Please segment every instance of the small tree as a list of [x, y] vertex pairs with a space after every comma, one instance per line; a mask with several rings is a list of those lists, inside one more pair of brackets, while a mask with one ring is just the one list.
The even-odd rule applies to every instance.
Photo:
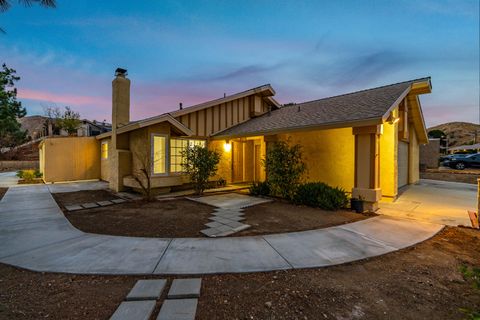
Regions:
[[275, 142], [272, 147], [267, 150], [266, 159], [262, 160], [267, 172], [267, 180], [270, 186], [272, 194], [288, 199], [293, 199], [296, 190], [301, 181], [301, 177], [306, 170], [306, 166], [302, 160], [301, 146], [297, 144], [291, 147], [285, 142]]
[[77, 130], [81, 123], [80, 119], [80, 115], [79, 113], [72, 110], [71, 108], [67, 106], [61, 116], [58, 120], [59, 121], [58, 125], [61, 129], [65, 130], [68, 134], [68, 135], [72, 135], [76, 134]]
[[150, 154], [149, 149], [141, 145], [137, 145], [132, 152], [138, 165], [134, 166], [133, 176], [135, 180], [138, 184], [144, 196], [144, 200], [150, 201], [154, 199], [152, 190], [151, 181], [152, 173], [151, 175], [152, 165], [151, 167], [152, 161]]
[[220, 156], [218, 152], [209, 150], [205, 147], [198, 146], [189, 147], [182, 152], [183, 161], [182, 166], [184, 170], [189, 176], [191, 181], [194, 185], [195, 194], [202, 194], [204, 190], [208, 187], [208, 179], [216, 174], [218, 164], [220, 160]]

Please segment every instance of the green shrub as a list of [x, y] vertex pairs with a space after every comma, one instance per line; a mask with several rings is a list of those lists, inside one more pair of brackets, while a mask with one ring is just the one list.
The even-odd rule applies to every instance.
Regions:
[[219, 161], [220, 161], [220, 154], [215, 151], [209, 150], [205, 147], [198, 146], [189, 147], [181, 153], [184, 158], [182, 165], [185, 172], [189, 176], [190, 180], [193, 184], [194, 188], [196, 194], [202, 194], [209, 184], [209, 178], [213, 177], [216, 173]]
[[271, 148], [267, 148], [266, 158], [263, 162], [267, 173], [267, 178], [269, 185], [271, 194], [287, 199], [291, 200], [295, 193], [297, 187], [300, 183], [302, 175], [306, 170], [306, 166], [302, 159], [301, 146], [298, 144], [290, 147], [288, 143], [281, 141], [283, 142], [275, 142]]
[[34, 173], [35, 178], [42, 178], [43, 176], [43, 175], [37, 168], [36, 170], [35, 168]]
[[318, 182], [312, 182], [299, 185], [297, 189], [296, 193], [294, 197], [294, 203], [314, 207], [318, 207], [327, 210], [336, 210], [342, 208], [346, 206], [348, 202], [348, 198], [346, 193], [343, 189], [336, 187], [332, 187], [324, 183]]
[[266, 196], [270, 195], [270, 187], [267, 181], [263, 182], [254, 182], [249, 188], [249, 194], [256, 196]]
[[36, 176], [36, 170], [20, 170], [17, 172], [17, 176], [22, 179], [26, 181], [27, 182], [32, 182]]

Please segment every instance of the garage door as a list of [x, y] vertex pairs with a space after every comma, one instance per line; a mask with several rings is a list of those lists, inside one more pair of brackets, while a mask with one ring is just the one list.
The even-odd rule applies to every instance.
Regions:
[[399, 188], [408, 184], [408, 143], [399, 140], [398, 145], [398, 188]]

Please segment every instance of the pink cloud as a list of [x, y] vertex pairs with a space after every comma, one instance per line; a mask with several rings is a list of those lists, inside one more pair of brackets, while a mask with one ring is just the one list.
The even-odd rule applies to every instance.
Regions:
[[68, 105], [95, 105], [103, 107], [110, 105], [110, 100], [103, 97], [98, 97], [81, 95], [63, 94], [58, 94], [44, 91], [27, 89], [19, 89], [18, 93], [18, 97], [22, 99], [36, 100], [48, 102], [58, 103]]

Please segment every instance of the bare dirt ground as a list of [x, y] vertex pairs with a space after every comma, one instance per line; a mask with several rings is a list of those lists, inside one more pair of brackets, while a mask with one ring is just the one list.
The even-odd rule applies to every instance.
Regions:
[[0, 200], [1, 200], [6, 192], [7, 192], [8, 188], [1, 188], [0, 186]]
[[[469, 229], [448, 227], [432, 239], [407, 249], [367, 260], [327, 268], [248, 274], [210, 275], [202, 277], [202, 290], [197, 312], [197, 319], [351, 319], [466, 319], [460, 308], [480, 309], [480, 292], [473, 289], [472, 284], [464, 279], [459, 271], [460, 266], [464, 265], [480, 267], [480, 231]], [[127, 276], [90, 276], [37, 273], [0, 265], [0, 319], [108, 319], [139, 277]], [[162, 298], [157, 305], [157, 311], [161, 304]]]
[[246, 220], [243, 222], [252, 226], [251, 228], [233, 235], [234, 236], [239, 236], [260, 235], [276, 233], [300, 231], [316, 229], [328, 227], [336, 225], [348, 223], [365, 219], [370, 215], [357, 214], [352, 211], [345, 210], [331, 211], [303, 206], [300, 206], [278, 201], [258, 205], [245, 209], [245, 216]]
[[[195, 202], [182, 198], [172, 200], [154, 201], [150, 202], [142, 201], [136, 201], [105, 207], [69, 212], [64, 209], [66, 205], [80, 204], [89, 202], [114, 199], [115, 195], [105, 190], [83, 191], [68, 193], [54, 193], [54, 197], [71, 223], [80, 230], [91, 233], [128, 236], [151, 237], [205, 237], [199, 232], [208, 227], [204, 224], [208, 223], [214, 208], [210, 206]], [[246, 223], [252, 225], [250, 229], [235, 234], [232, 236], [247, 236], [318, 229], [365, 219], [368, 215], [357, 214], [347, 210], [330, 211], [302, 206], [297, 206], [281, 201], [257, 205], [245, 210]]]
[[179, 200], [159, 201], [148, 202], [139, 200], [105, 207], [69, 212], [64, 212], [67, 219], [77, 228], [85, 232], [112, 235], [146, 237], [202, 237], [200, 231], [206, 228], [204, 224], [209, 222], [208, 218], [211, 217], [212, 207], [207, 205], [197, 203], [193, 201], [185, 199], [177, 199]]
[[58, 204], [62, 207], [70, 205], [75, 205], [92, 202], [103, 201], [107, 200], [118, 199], [114, 194], [107, 190], [90, 190], [88, 191], [69, 192], [59, 193], [53, 193], [52, 195]]

